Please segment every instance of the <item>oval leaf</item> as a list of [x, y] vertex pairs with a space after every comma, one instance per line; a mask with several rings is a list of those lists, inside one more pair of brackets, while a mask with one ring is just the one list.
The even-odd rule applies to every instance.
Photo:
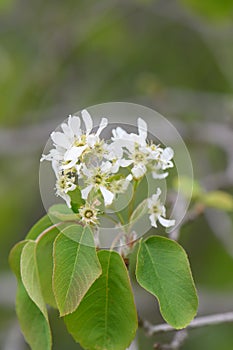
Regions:
[[53, 224], [51, 220], [48, 215], [45, 215], [31, 228], [26, 237], [26, 239], [34, 240], [45, 230], [52, 226]]
[[57, 221], [68, 221], [77, 220], [77, 214], [74, 213], [72, 209], [68, 208], [67, 205], [63, 204], [56, 204], [52, 206], [49, 209], [48, 213], [49, 215], [52, 219], [52, 221], [56, 222]]
[[23, 284], [29, 296], [32, 300], [37, 306], [43, 314], [46, 319], [48, 319], [47, 311], [45, 303], [42, 295], [39, 277], [37, 264], [36, 257], [36, 241], [29, 241], [24, 247], [22, 251], [20, 265], [21, 276]]
[[16, 310], [20, 325], [21, 328], [26, 340], [30, 344], [31, 349], [36, 350], [51, 350], [52, 346], [51, 333], [48, 321], [46, 317], [42, 313], [35, 303], [30, 298], [22, 282], [19, 281], [17, 290], [16, 303]]
[[87, 293], [74, 313], [65, 317], [65, 322], [69, 331], [77, 342], [79, 342], [84, 349], [95, 350], [125, 350], [134, 338], [137, 327], [137, 315], [130, 283], [127, 270], [123, 261], [120, 255], [113, 251], [109, 251], [101, 250], [98, 255], [102, 268], [102, 274], [94, 283]]
[[29, 241], [23, 241], [15, 245], [11, 251], [9, 259], [10, 261], [10, 265], [12, 269], [16, 275], [18, 281], [16, 301], [16, 310], [20, 326], [26, 340], [30, 346], [34, 350], [50, 350], [52, 345], [51, 334], [49, 325], [48, 321], [37, 306], [31, 299], [28, 294], [22, 282], [20, 274], [20, 263], [22, 251], [24, 247]]
[[71, 313], [75, 310], [86, 293], [95, 280], [98, 278], [101, 273], [101, 267], [97, 257], [92, 231], [88, 228], [84, 228], [78, 225], [72, 225], [63, 230], [63, 231], [56, 239], [54, 247], [54, 264], [53, 287], [54, 292], [58, 308], [61, 316]]
[[53, 245], [55, 240], [59, 233], [59, 231], [55, 228], [44, 235], [38, 240], [36, 247], [36, 257], [37, 263], [40, 282], [42, 294], [44, 299], [46, 303], [55, 308], [57, 308], [55, 298], [53, 292], [52, 284], [53, 268]]
[[189, 324], [196, 314], [198, 305], [198, 300], [191, 272], [188, 259], [186, 254], [182, 247], [175, 241], [159, 236], [153, 236], [144, 241], [141, 241], [138, 253], [136, 271], [137, 282], [145, 289], [158, 298], [161, 314], [166, 321], [176, 329], [180, 329], [185, 327]]

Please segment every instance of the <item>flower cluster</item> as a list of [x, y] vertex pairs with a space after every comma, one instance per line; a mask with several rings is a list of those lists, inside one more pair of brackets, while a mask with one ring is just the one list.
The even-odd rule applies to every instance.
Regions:
[[[112, 136], [110, 142], [106, 142], [100, 135], [107, 126], [109, 121], [105, 118], [102, 118], [97, 130], [93, 132], [93, 121], [86, 109], [81, 112], [81, 118], [77, 116], [69, 116], [67, 123], [61, 124], [61, 131], [56, 131], [51, 134], [51, 138], [54, 146], [47, 155], [42, 155], [41, 161], [47, 160], [52, 162], [52, 166], [56, 176], [56, 195], [64, 199], [69, 208], [72, 204], [72, 191], [79, 191], [83, 201], [79, 208], [78, 215], [83, 224], [88, 225], [97, 225], [99, 215], [101, 215], [100, 205], [108, 206], [112, 205], [119, 193], [125, 193], [130, 183], [134, 182], [139, 182], [147, 173], [151, 173], [154, 179], [160, 179], [164, 178], [169, 174], [164, 170], [173, 167], [173, 150], [169, 147], [163, 148], [147, 140], [147, 123], [142, 119], [138, 118], [138, 134], [132, 133], [128, 133], [120, 127], [112, 130]], [[165, 219], [165, 207], [161, 204], [160, 199], [161, 190], [157, 188], [157, 193], [147, 200], [149, 217], [152, 226], [157, 227], [156, 223], [157, 219], [163, 226], [168, 227], [174, 224], [174, 220], [169, 220]]]

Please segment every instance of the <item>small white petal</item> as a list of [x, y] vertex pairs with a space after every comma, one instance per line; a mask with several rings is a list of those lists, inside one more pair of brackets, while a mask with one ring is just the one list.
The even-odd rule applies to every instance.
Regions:
[[87, 147], [87, 145], [83, 145], [85, 146], [75, 147], [73, 147], [65, 153], [64, 158], [65, 161], [74, 160], [74, 158], [77, 162], [77, 158], [80, 157], [80, 156]]
[[64, 199], [68, 207], [71, 208], [71, 200], [70, 196], [64, 193], [65, 194], [59, 194], [61, 198], [62, 197]]
[[146, 167], [143, 165], [135, 165], [132, 169], [131, 171], [134, 177], [137, 179], [141, 178], [146, 172]]
[[153, 201], [157, 202], [162, 192], [160, 188], [157, 188], [156, 193], [157, 194], [153, 194], [152, 197]]
[[54, 142], [55, 144], [64, 148], [67, 149], [71, 146], [71, 144], [69, 140], [66, 135], [60, 132], [52, 132], [51, 137], [51, 138]]
[[163, 173], [159, 174], [155, 172], [152, 172], [152, 177], [155, 179], [163, 179], [167, 177], [168, 176], [168, 172]]
[[130, 182], [131, 180], [132, 182], [133, 178], [132, 174], [129, 174], [126, 178], [126, 180]]
[[101, 172], [105, 173], [110, 171], [112, 167], [112, 164], [108, 161], [102, 163], [100, 169], [101, 167]]
[[132, 164], [133, 162], [133, 160], [120, 159], [119, 161], [119, 165], [122, 167], [126, 167]]
[[87, 199], [88, 195], [93, 187], [92, 183], [91, 185], [90, 185], [85, 188], [81, 190], [81, 194], [83, 199]]
[[[67, 188], [63, 191], [66, 193], [67, 193], [76, 189], [77, 186], [74, 184], [70, 182], [68, 183], [67, 184]], [[69, 185], [71, 186], [68, 186]]]
[[108, 119], [106, 118], [102, 118], [100, 124], [100, 125], [96, 133], [97, 136], [99, 136], [103, 129], [107, 126], [108, 122]]
[[120, 167], [119, 162], [117, 161], [112, 165], [111, 170], [111, 172], [114, 174], [118, 172]]
[[58, 161], [54, 160], [52, 162], [52, 167], [57, 179], [58, 179], [60, 170], [60, 163]]
[[86, 177], [90, 177], [92, 175], [90, 170], [85, 166], [87, 165], [83, 165], [82, 171], [83, 173]]
[[85, 123], [86, 133], [89, 134], [93, 128], [93, 122], [91, 117], [87, 110], [82, 110], [82, 112], [81, 112], [84, 123]]
[[65, 153], [64, 158], [65, 161], [69, 161], [69, 163], [65, 165], [62, 166], [63, 169], [68, 169], [72, 167], [77, 163], [78, 159], [83, 152], [87, 147], [87, 145], [83, 145], [85, 146], [75, 147], [73, 147]]
[[81, 135], [80, 123], [80, 118], [76, 116], [70, 116], [68, 122], [69, 126], [72, 131], [74, 135], [79, 136]]
[[138, 118], [138, 130], [140, 138], [143, 138], [141, 139], [146, 140], [147, 136], [147, 124], [142, 118]]
[[117, 128], [112, 130], [112, 134], [113, 136], [112, 138], [113, 140], [118, 139], [127, 138], [128, 135], [125, 130], [124, 131], [121, 127], [117, 127]]
[[170, 161], [173, 157], [174, 156], [174, 152], [172, 148], [170, 147], [168, 147], [164, 149], [162, 154], [161, 158], [166, 161]]
[[158, 218], [158, 220], [162, 226], [166, 227], [170, 227], [174, 225], [175, 225], [175, 220], [170, 220], [166, 219], [161, 216]]
[[98, 140], [98, 137], [96, 135], [92, 134], [90, 134], [89, 136], [88, 134], [86, 141], [89, 147], [93, 148]]
[[110, 205], [112, 202], [114, 198], [114, 194], [108, 190], [103, 186], [100, 186], [100, 190], [104, 198], [105, 205]]
[[65, 135], [69, 138], [73, 138], [74, 136], [73, 132], [70, 128], [66, 123], [62, 123], [61, 126], [62, 129]]
[[106, 144], [106, 149], [108, 153], [107, 156], [107, 158], [111, 160], [117, 158], [122, 158], [123, 154], [122, 146], [121, 148], [118, 143], [114, 142], [113, 141], [110, 145]]
[[155, 227], [156, 229], [157, 227], [156, 220], [154, 214], [151, 214], [149, 217], [149, 218], [151, 222], [151, 226]]

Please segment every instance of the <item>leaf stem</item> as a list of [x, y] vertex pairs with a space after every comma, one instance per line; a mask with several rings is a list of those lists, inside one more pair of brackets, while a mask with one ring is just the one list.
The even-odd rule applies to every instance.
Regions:
[[134, 180], [133, 191], [133, 195], [129, 205], [129, 212], [128, 219], [130, 219], [130, 215], [131, 216], [133, 212], [134, 206], [136, 195], [137, 188], [141, 180]]

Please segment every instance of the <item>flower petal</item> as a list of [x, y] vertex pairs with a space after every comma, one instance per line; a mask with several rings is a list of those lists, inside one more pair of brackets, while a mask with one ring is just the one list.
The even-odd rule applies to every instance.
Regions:
[[174, 152], [172, 148], [170, 147], [168, 147], [164, 149], [162, 153], [161, 158], [165, 161], [169, 161], [173, 158], [174, 154]]
[[98, 129], [96, 133], [97, 136], [99, 136], [103, 129], [107, 126], [108, 122], [108, 119], [106, 118], [102, 118]]
[[98, 137], [96, 135], [92, 134], [91, 134], [87, 136], [86, 141], [89, 147], [94, 148], [95, 145], [98, 140]]
[[100, 186], [100, 190], [104, 198], [105, 205], [110, 205], [112, 202], [114, 198], [114, 194], [110, 191], [105, 188], [104, 186]]
[[62, 129], [64, 133], [67, 137], [68, 138], [73, 138], [74, 136], [74, 134], [72, 130], [66, 123], [62, 123], [61, 126]]
[[159, 216], [158, 220], [162, 226], [166, 227], [170, 227], [174, 225], [175, 225], [175, 220], [172, 220], [166, 219], [161, 216]]
[[51, 134], [51, 138], [55, 144], [64, 148], [67, 149], [71, 146], [71, 144], [68, 138], [64, 133], [58, 132], [52, 132]]
[[101, 172], [106, 173], [110, 171], [112, 167], [112, 166], [111, 162], [107, 161], [105, 163], [104, 161], [101, 165]]
[[132, 169], [131, 171], [134, 177], [137, 179], [141, 178], [146, 172], [146, 168], [143, 164], [141, 165], [135, 165]]
[[64, 161], [66, 162], [69, 161], [69, 163], [62, 166], [63, 169], [68, 169], [74, 166], [78, 160], [78, 159], [83, 152], [87, 147], [87, 145], [83, 145], [85, 146], [75, 147], [73, 147], [65, 153], [64, 157]]
[[151, 226], [155, 227], [156, 228], [157, 228], [156, 219], [154, 214], [151, 214], [149, 217], [149, 218], [151, 222]]
[[87, 135], [88, 134], [89, 134], [93, 128], [93, 122], [91, 117], [87, 110], [82, 110], [82, 112], [81, 112], [83, 120], [85, 125]]
[[152, 173], [152, 177], [155, 179], [163, 179], [167, 177], [168, 176], [168, 172], [157, 174], [159, 173], [153, 172]]
[[147, 136], [147, 124], [142, 118], [138, 118], [138, 131], [140, 138], [143, 138], [141, 139], [146, 140]]
[[80, 127], [81, 121], [80, 123], [80, 118], [76, 116], [70, 116], [68, 122], [68, 124], [74, 135], [79, 136], [81, 135], [81, 131]]
[[91, 185], [90, 185], [85, 188], [81, 190], [81, 194], [83, 199], [87, 199], [88, 196], [93, 187], [92, 183]]

